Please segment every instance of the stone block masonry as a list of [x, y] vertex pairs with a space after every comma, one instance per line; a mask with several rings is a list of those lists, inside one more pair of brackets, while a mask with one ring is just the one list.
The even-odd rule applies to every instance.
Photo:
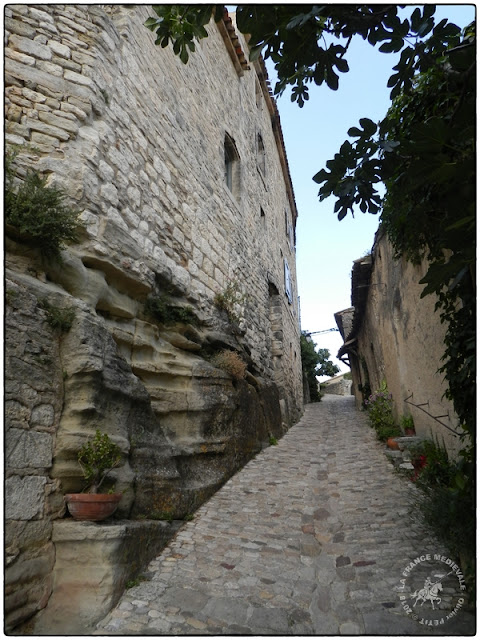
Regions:
[[[8, 5], [5, 9], [5, 141], [15, 149], [18, 178], [31, 169], [48, 177], [48, 184], [63, 188], [69, 204], [81, 212], [79, 241], [62, 251], [62, 264], [44, 262], [37, 249], [7, 229], [6, 251], [7, 296], [6, 315], [7, 513], [6, 628], [25, 631], [50, 599], [54, 572], [53, 523], [65, 516], [63, 494], [83, 486], [75, 452], [97, 428], [109, 434], [123, 450], [123, 465], [114, 471], [117, 488], [124, 493], [118, 513], [121, 518], [183, 517], [194, 510], [268, 441], [269, 434], [280, 438], [303, 412], [294, 237], [297, 213], [280, 132], [264, 78], [264, 69], [259, 62], [247, 69], [233, 62], [222, 25], [208, 24], [209, 35], [186, 66], [170, 50], [154, 46], [154, 36], [142, 25], [150, 12], [145, 6], [52, 5]], [[248, 365], [247, 379], [238, 381], [209, 361], [216, 352], [226, 348], [235, 351]], [[40, 305], [44, 299], [61, 308], [74, 308], [75, 319], [68, 334], [53, 332]], [[154, 321], [144, 308], [147, 298], [163, 299], [169, 307], [193, 313], [171, 324]], [[234, 282], [239, 296], [231, 305], [238, 323], [213, 303]], [[226, 139], [234, 142], [234, 183], [226, 182]]]

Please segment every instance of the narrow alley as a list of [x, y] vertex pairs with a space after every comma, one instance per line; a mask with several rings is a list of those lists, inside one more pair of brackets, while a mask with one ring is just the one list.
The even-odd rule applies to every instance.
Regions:
[[[151, 562], [145, 574], [147, 579], [124, 593], [116, 608], [96, 628], [95, 635], [332, 635], [469, 635], [475, 633], [474, 619], [453, 589], [444, 587], [436, 601], [428, 599], [408, 616], [407, 602], [413, 603], [411, 592], [402, 595], [402, 575], [410, 573], [413, 560], [431, 573], [438, 568], [424, 560], [427, 554], [449, 556], [421, 524], [419, 516], [412, 515], [410, 505], [416, 489], [412, 483], [396, 474], [362, 413], [355, 410], [353, 397], [325, 396], [321, 403], [307, 405], [304, 416], [277, 445], [265, 449], [196, 512], [193, 520], [186, 523], [163, 553]], [[423, 615], [428, 624], [420, 624]]]

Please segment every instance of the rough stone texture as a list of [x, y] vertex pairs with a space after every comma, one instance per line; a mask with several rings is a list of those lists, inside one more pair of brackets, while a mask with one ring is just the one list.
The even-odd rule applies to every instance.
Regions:
[[[445, 548], [425, 525], [413, 505], [418, 489], [408, 479], [395, 472], [364, 415], [356, 410], [354, 398], [329, 395], [322, 402], [308, 405], [302, 418], [277, 445], [267, 448], [229, 480], [193, 517], [149, 566], [149, 579], [123, 593], [118, 605], [98, 624], [94, 635], [142, 636], [159, 633], [170, 636], [200, 635], [205, 636], [295, 636], [382, 635], [393, 636], [470, 635], [475, 633], [475, 616], [465, 603], [455, 618], [445, 618], [463, 593], [456, 577], [444, 575], [443, 601], [432, 610], [429, 603], [414, 605], [413, 590], [423, 586], [425, 577], [405, 588], [400, 581], [405, 567], [425, 553], [445, 555]], [[421, 618], [444, 618], [437, 628], [420, 623]], [[403, 600], [408, 597], [418, 619], [406, 615]]]
[[129, 580], [138, 576], [151, 558], [163, 548], [165, 544], [183, 523], [176, 521], [171, 523], [147, 521], [121, 521], [104, 524], [61, 520], [54, 523], [52, 539], [55, 545], [56, 558], [53, 591], [47, 607], [36, 619], [32, 629], [35, 634], [54, 635], [84, 633], [103, 617], [118, 600]]
[[5, 516], [6, 520], [5, 539], [6, 552], [5, 573], [5, 617], [7, 628], [13, 627], [45, 606], [51, 591], [54, 550], [51, 541], [51, 529], [50, 518], [63, 514], [63, 500], [57, 505], [52, 498], [59, 486], [49, 475], [54, 449], [54, 436], [61, 414], [63, 390], [58, 339], [45, 322], [45, 312], [36, 305], [48, 288], [38, 280], [26, 274], [15, 282], [7, 276], [5, 283], [6, 302], [5, 329], [7, 335], [5, 354]]
[[[63, 494], [83, 487], [75, 452], [98, 427], [120, 445], [124, 458], [113, 479], [123, 494], [118, 517], [182, 517], [196, 508], [268, 442], [269, 434], [280, 438], [303, 412], [294, 236], [297, 215], [275, 109], [258, 64], [239, 75], [219, 29], [212, 21], [208, 37], [186, 67], [170, 50], [153, 46], [155, 37], [142, 25], [149, 13], [147, 6], [49, 5], [9, 5], [6, 24], [5, 90], [6, 140], [20, 147], [15, 163], [20, 179], [29, 168], [46, 173], [49, 183], [64, 188], [70, 204], [80, 211], [80, 241], [62, 251], [62, 264], [46, 264], [35, 247], [27, 244], [7, 226], [6, 375], [7, 537], [10, 541], [6, 613], [7, 629], [17, 628], [46, 605], [51, 591], [53, 562], [34, 563], [39, 547], [52, 549], [51, 524], [65, 514]], [[190, 307], [199, 322], [158, 325], [145, 312], [146, 297], [166, 295], [176, 308]], [[210, 363], [210, 356], [224, 347], [236, 351], [248, 366], [247, 379], [240, 381]], [[74, 324], [67, 334], [57, 334], [47, 323], [42, 299], [57, 307], [75, 309]], [[239, 157], [234, 193], [225, 182], [225, 134], [234, 138]], [[232, 309], [240, 320], [235, 324], [213, 302], [232, 282], [238, 283], [240, 297]], [[258, 164], [257, 135], [263, 139], [265, 163]], [[20, 579], [15, 567], [31, 561], [31, 569]], [[38, 524], [38, 539], [32, 538], [27, 525]], [[288, 269], [291, 277], [291, 301], [286, 294]]]
[[[438, 370], [443, 364], [445, 325], [441, 325], [439, 313], [434, 310], [436, 300], [434, 296], [420, 297], [425, 285], [418, 284], [426, 272], [427, 264], [413, 265], [404, 259], [394, 260], [393, 249], [386, 236], [379, 234], [373, 247], [371, 274], [365, 290], [368, 294], [365, 303], [365, 309], [357, 314], [353, 322], [358, 324], [354, 334], [358, 340], [350, 356], [357, 406], [361, 406], [362, 396], [358, 386], [369, 381], [371, 390], [376, 391], [384, 378], [393, 397], [395, 418], [399, 421], [402, 415], [412, 415], [417, 435], [442, 441], [453, 455], [461, 448], [460, 439], [430, 416], [441, 416], [440, 420], [453, 430], [458, 430], [458, 420], [451, 403], [442, 396], [447, 388], [442, 375]], [[345, 336], [347, 341], [355, 336]], [[418, 408], [409, 403], [423, 406]]]
[[327, 394], [342, 395], [352, 395], [352, 380], [345, 379], [342, 375], [329, 379], [322, 383], [323, 387], [323, 392]]

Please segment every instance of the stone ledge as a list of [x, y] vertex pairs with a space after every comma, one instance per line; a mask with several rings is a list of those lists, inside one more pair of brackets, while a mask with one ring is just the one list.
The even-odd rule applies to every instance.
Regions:
[[396, 437], [394, 438], [398, 445], [400, 450], [402, 451], [406, 449], [410, 449], [412, 447], [419, 445], [427, 439], [419, 436], [402, 436], [400, 437]]
[[427, 439], [419, 436], [401, 436], [393, 438], [398, 443], [398, 450], [392, 450], [388, 448], [385, 448], [385, 454], [397, 469], [413, 471], [414, 467], [411, 463], [411, 456], [410, 449], [419, 445]]
[[147, 520], [143, 521], [123, 520], [98, 523], [76, 521], [72, 519], [54, 521], [52, 539], [55, 545], [56, 556], [53, 591], [47, 606], [39, 615], [35, 623], [34, 634], [63, 635], [88, 634], [98, 620], [105, 616], [117, 602], [124, 590], [127, 582], [137, 576], [174, 536], [182, 525], [182, 521], [167, 522]]

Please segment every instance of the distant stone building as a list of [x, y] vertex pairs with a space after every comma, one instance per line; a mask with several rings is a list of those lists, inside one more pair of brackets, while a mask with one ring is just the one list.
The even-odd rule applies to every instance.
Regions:
[[404, 259], [394, 260], [393, 248], [386, 235], [379, 231], [375, 239], [372, 254], [354, 262], [352, 272], [352, 307], [334, 314], [344, 342], [337, 356], [348, 362], [352, 371], [353, 389], [359, 409], [366, 397], [379, 388], [384, 379], [393, 397], [395, 418], [400, 423], [402, 416], [413, 416], [417, 435], [432, 438], [445, 445], [453, 455], [460, 449], [458, 420], [451, 403], [443, 397], [447, 385], [438, 370], [443, 364], [445, 325], [441, 325], [439, 313], [434, 310], [436, 300], [432, 295], [420, 298], [424, 285], [418, 284], [426, 272], [426, 264], [414, 265]]
[[[5, 608], [7, 629], [20, 628], [50, 601], [54, 580], [55, 542], [68, 544], [63, 494], [83, 487], [76, 456], [79, 446], [98, 429], [109, 434], [123, 450], [123, 465], [115, 470], [117, 489], [124, 492], [118, 515], [124, 519], [183, 518], [200, 504], [274, 435], [280, 437], [303, 412], [295, 254], [296, 208], [277, 108], [271, 96], [263, 62], [247, 63], [248, 47], [227, 12], [221, 22], [207, 25], [208, 35], [186, 66], [171, 51], [154, 45], [155, 36], [142, 25], [150, 13], [144, 5], [6, 5], [5, 14], [6, 142], [18, 152], [14, 163], [20, 178], [28, 168], [40, 172], [66, 191], [69, 203], [81, 211], [80, 240], [63, 251], [63, 263], [44, 262], [36, 246], [7, 226], [6, 247], [6, 595]], [[215, 354], [232, 351], [248, 365], [245, 380], [216, 365]], [[48, 309], [74, 309], [72, 328], [61, 335], [48, 324]], [[100, 608], [108, 608], [112, 601], [98, 597]], [[84, 539], [69, 533], [73, 545]], [[152, 308], [166, 313], [155, 318]]]
[[322, 387], [323, 393], [327, 394], [336, 395], [348, 396], [352, 395], [352, 379], [345, 379], [345, 374], [341, 374], [322, 382]]

